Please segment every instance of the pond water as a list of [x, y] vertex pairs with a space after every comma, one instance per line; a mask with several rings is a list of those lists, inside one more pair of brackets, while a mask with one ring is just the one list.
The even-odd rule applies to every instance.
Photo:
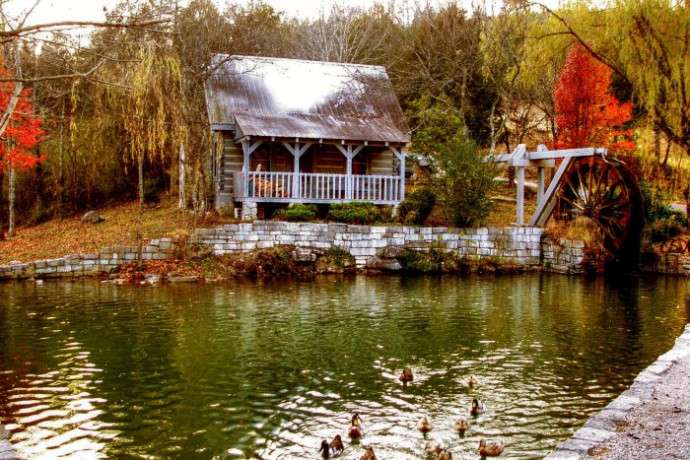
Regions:
[[[24, 458], [210, 458], [317, 459], [320, 440], [342, 434], [347, 446], [342, 458], [359, 459], [366, 445], [373, 446], [379, 459], [422, 459], [425, 440], [415, 427], [422, 416], [428, 415], [435, 427], [427, 438], [443, 441], [457, 459], [476, 459], [478, 440], [483, 437], [504, 439], [508, 458], [541, 458], [625, 389], [642, 369], [670, 348], [688, 320], [690, 292], [686, 279], [630, 277], [616, 280], [548, 275], [469, 277], [327, 277], [314, 280], [239, 281], [215, 285], [164, 286], [156, 288], [111, 285], [90, 281], [71, 283], [0, 283], [0, 418]], [[483, 399], [488, 410], [473, 419], [465, 438], [455, 434], [452, 421], [467, 413], [474, 396]], [[359, 411], [367, 431], [358, 446], [346, 437], [350, 415]], [[414, 369], [415, 381], [404, 388], [397, 378], [405, 365]], [[465, 383], [472, 373], [480, 380], [472, 389]]]

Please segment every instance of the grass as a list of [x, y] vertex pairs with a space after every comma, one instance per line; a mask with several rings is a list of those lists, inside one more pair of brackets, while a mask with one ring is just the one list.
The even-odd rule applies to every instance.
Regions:
[[[0, 242], [0, 264], [7, 264], [13, 261], [25, 262], [56, 258], [72, 254], [99, 252], [101, 248], [116, 245], [136, 245], [136, 238], [138, 207], [137, 202], [129, 202], [96, 211], [107, 220], [97, 224], [81, 224], [81, 216], [53, 220], [37, 226], [18, 228], [16, 236]], [[192, 232], [195, 226], [190, 214], [185, 214], [179, 209], [175, 198], [163, 198], [155, 208], [145, 208], [144, 219], [144, 240]], [[499, 197], [494, 203], [494, 208], [486, 225], [491, 226], [508, 226], [515, 222], [515, 189], [510, 188], [507, 183], [500, 185], [495, 195]], [[525, 220], [528, 220], [535, 207], [536, 201], [534, 190], [525, 188]], [[448, 225], [442, 210], [436, 209], [432, 218], [427, 221], [427, 225]], [[214, 218], [202, 223], [205, 227], [229, 222], [226, 219]]]
[[[50, 221], [37, 226], [18, 229], [15, 237], [0, 242], [0, 264], [6, 264], [12, 261], [26, 262], [36, 260], [56, 258], [71, 254], [97, 252], [103, 247], [115, 245], [136, 245], [138, 202], [130, 202], [105, 209], [97, 210], [106, 220], [97, 224], [82, 224], [80, 216]], [[165, 198], [154, 208], [145, 208], [144, 219], [144, 239], [157, 238], [190, 231], [192, 225], [190, 216], [176, 207], [177, 200], [173, 198]]]

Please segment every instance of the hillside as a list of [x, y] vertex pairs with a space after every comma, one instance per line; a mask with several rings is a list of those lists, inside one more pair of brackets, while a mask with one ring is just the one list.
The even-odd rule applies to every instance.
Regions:
[[[97, 210], [106, 220], [97, 224], [83, 224], [80, 216], [50, 221], [37, 226], [26, 228], [19, 228], [16, 236], [5, 241], [0, 241], [0, 264], [6, 264], [12, 261], [25, 262], [35, 260], [55, 258], [70, 254], [83, 253], [94, 253], [104, 246], [117, 245], [136, 245], [136, 235], [138, 206], [135, 201], [108, 208]], [[177, 206], [177, 199], [165, 198], [155, 207], [146, 209], [144, 216], [144, 238], [158, 238], [174, 232], [188, 231], [191, 226], [190, 217], [184, 215]]]

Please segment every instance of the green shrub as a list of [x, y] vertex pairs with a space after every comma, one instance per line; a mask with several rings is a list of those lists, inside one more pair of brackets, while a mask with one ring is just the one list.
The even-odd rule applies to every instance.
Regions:
[[667, 203], [672, 200], [671, 199], [670, 195], [663, 189], [655, 185], [650, 184], [647, 182], [641, 182], [640, 189], [644, 198], [644, 204], [645, 216], [648, 222], [653, 222], [671, 217], [674, 212]]
[[419, 187], [412, 190], [410, 194], [400, 203], [398, 211], [400, 221], [406, 224], [418, 225], [422, 225], [433, 209], [436, 202], [436, 195], [434, 191], [431, 187]]
[[356, 265], [356, 260], [354, 256], [350, 254], [347, 250], [337, 246], [332, 246], [326, 251], [325, 255], [328, 261], [338, 267], [348, 267]]
[[284, 220], [292, 222], [301, 221], [311, 221], [316, 218], [317, 206], [315, 205], [296, 204], [285, 209], [280, 210], [275, 213], [274, 217], [279, 220]]
[[337, 203], [330, 206], [328, 217], [334, 221], [353, 224], [369, 224], [379, 220], [381, 215], [379, 210], [373, 203], [367, 202], [349, 202], [345, 203]]
[[443, 173], [436, 179], [436, 190], [443, 204], [450, 221], [460, 227], [472, 227], [481, 226], [485, 221], [492, 207], [491, 194], [497, 183], [493, 180], [497, 171], [497, 165], [489, 161], [484, 161], [485, 157], [480, 154], [477, 146], [473, 141], [454, 138], [440, 147], [438, 161]]
[[650, 224], [652, 243], [662, 242], [679, 235], [684, 232], [688, 225], [687, 216], [683, 213], [672, 209], [668, 202], [672, 201], [672, 197], [664, 189], [646, 182], [641, 182], [640, 188], [644, 198], [644, 202], [645, 218]]
[[683, 233], [687, 227], [687, 220], [684, 215], [677, 213], [668, 218], [661, 219], [651, 223], [651, 237], [652, 243], [662, 242], [679, 235]]

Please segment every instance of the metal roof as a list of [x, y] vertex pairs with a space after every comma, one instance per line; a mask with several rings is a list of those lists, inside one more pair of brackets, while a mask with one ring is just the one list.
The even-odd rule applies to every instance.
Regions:
[[216, 73], [204, 83], [210, 124], [219, 126], [236, 124], [242, 134], [248, 136], [401, 143], [410, 142], [409, 129], [384, 67], [276, 58], [217, 55], [213, 57], [220, 64]]

